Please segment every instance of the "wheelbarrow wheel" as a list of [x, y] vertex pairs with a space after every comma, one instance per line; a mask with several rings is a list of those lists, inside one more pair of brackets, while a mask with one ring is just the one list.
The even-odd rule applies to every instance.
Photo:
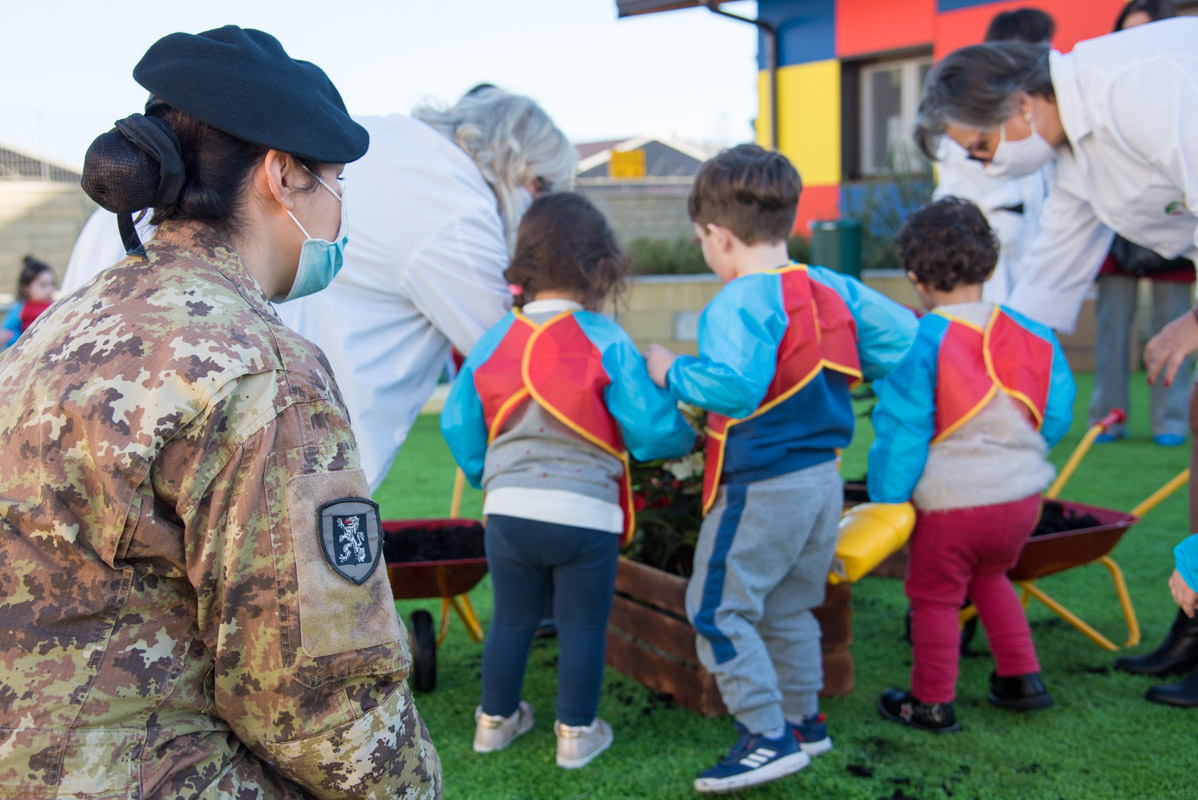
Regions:
[[412, 662], [410, 674], [410, 682], [413, 689], [420, 692], [430, 692], [436, 688], [436, 635], [433, 618], [429, 612], [421, 609], [413, 612], [410, 617], [410, 633]]
[[[975, 637], [978, 623], [978, 619], [975, 614], [961, 626], [961, 632], [959, 650], [963, 653], [967, 650], [968, 646]], [[905, 615], [904, 622], [904, 640], [911, 643], [911, 610], [908, 608]]]

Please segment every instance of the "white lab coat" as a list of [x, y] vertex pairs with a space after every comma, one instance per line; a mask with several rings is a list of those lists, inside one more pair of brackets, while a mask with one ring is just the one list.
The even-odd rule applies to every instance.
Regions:
[[988, 302], [1005, 304], [1018, 277], [1017, 268], [1039, 229], [1039, 220], [1052, 172], [1050, 165], [1030, 175], [1017, 178], [995, 178], [985, 173], [980, 162], [969, 159], [967, 151], [948, 137], [943, 137], [938, 154], [937, 167], [937, 185], [932, 199], [953, 196], [971, 201], [982, 211], [1000, 244], [1000, 252], [993, 276], [983, 286], [983, 299]]
[[1182, 17], [1144, 25], [1077, 44], [1070, 54], [1051, 53], [1049, 69], [1068, 146], [1058, 148], [1056, 177], [1041, 215], [1040, 230], [1019, 270], [1021, 274], [1007, 305], [1054, 328], [1071, 332], [1086, 291], [1107, 253], [1115, 232], [1170, 259], [1181, 255], [1198, 259], [1198, 19]]
[[503, 226], [494, 193], [471, 158], [463, 150], [420, 121], [400, 115], [357, 119], [370, 133], [370, 149], [362, 159], [344, 167], [349, 234], [343, 268], [330, 286], [320, 293], [276, 306], [285, 323], [324, 349], [347, 405], [366, 477], [373, 489], [380, 485], [445, 364], [451, 343], [467, 354], [482, 333], [504, 315], [512, 302], [503, 274], [509, 259]]

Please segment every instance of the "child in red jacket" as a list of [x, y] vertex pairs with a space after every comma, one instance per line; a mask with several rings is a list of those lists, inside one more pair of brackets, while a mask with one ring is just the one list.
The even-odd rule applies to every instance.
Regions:
[[4, 349], [12, 345], [17, 339], [51, 303], [56, 286], [55, 277], [52, 268], [30, 255], [24, 257], [24, 265], [18, 280], [17, 297], [18, 301], [9, 311], [0, 325], [0, 349]]

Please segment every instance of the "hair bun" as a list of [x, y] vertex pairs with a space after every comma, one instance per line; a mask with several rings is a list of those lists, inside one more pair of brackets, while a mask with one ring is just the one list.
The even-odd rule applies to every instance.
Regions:
[[95, 138], [86, 153], [81, 183], [86, 194], [100, 206], [117, 214], [131, 214], [153, 206], [159, 182], [159, 164], [144, 150], [136, 145], [115, 128]]

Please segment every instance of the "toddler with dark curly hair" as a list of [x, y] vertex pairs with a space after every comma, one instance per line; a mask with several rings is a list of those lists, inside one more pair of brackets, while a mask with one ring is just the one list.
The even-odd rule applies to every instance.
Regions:
[[958, 612], [967, 596], [972, 600], [987, 631], [997, 668], [990, 678], [988, 701], [1002, 708], [1025, 711], [1053, 705], [1044, 685], [1023, 608], [1006, 575], [1038, 521], [1042, 491], [1055, 475], [1045, 453], [1070, 429], [1075, 386], [1062, 350], [1052, 330], [1002, 306], [982, 301], [982, 286], [995, 267], [999, 246], [982, 213], [971, 202], [948, 196], [913, 213], [897, 237], [900, 261], [928, 313], [921, 319], [914, 344], [896, 370], [873, 386], [879, 399], [872, 416], [876, 437], [869, 454], [868, 487], [871, 500], [890, 503], [914, 502], [918, 519], [911, 539], [905, 590], [910, 601], [913, 656], [910, 691], [889, 688], [879, 699], [878, 710], [887, 719], [936, 733], [959, 730], [952, 708], [959, 660]]

